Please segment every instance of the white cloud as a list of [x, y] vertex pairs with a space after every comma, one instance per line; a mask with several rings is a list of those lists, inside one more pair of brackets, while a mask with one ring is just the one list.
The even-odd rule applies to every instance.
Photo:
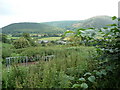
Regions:
[[[3, 8], [0, 9], [0, 22], [0, 27], [2, 27], [11, 23], [20, 22], [44, 22], [49, 21], [66, 20], [77, 20], [86, 19], [93, 16], [100, 15], [107, 15], [111, 16], [118, 15], [118, 1], [120, 0], [1, 0], [2, 6]], [[8, 13], [1, 12], [2, 11], [4, 11]], [[5, 14], [2, 14], [3, 13]], [[10, 13], [12, 14], [9, 14]]]

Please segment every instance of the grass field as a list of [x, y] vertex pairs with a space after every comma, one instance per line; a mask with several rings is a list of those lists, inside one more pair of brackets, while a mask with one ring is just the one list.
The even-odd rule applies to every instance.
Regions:
[[42, 38], [37, 40], [52, 40], [50, 41], [54, 40], [52, 41], [58, 40], [62, 37], [45, 37], [47, 38]]
[[19, 37], [8, 37], [8, 39], [17, 39], [21, 37]]
[[[62, 37], [44, 37], [46, 38], [37, 39], [40, 40], [48, 40], [53, 41], [58, 40]], [[8, 39], [18, 39], [20, 37], [8, 37]]]

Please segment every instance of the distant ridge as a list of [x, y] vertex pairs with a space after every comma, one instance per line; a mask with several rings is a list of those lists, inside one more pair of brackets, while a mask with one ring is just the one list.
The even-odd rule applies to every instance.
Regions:
[[109, 16], [105, 16], [106, 15], [102, 16], [96, 16], [88, 19], [82, 20], [78, 20], [62, 21], [55, 21], [51, 22], [37, 23], [28, 22], [14, 23], [6, 26], [2, 28], [2, 32], [7, 34], [10, 33], [20, 33], [24, 32], [33, 33], [62, 33], [67, 30], [75, 30], [79, 28], [90, 28], [90, 27], [94, 28], [98, 28], [107, 27], [106, 25], [110, 24], [117, 23], [117, 21], [113, 21], [111, 17]]
[[113, 17], [107, 16], [97, 16], [84, 20], [84, 22], [79, 22], [75, 24], [73, 24], [73, 27], [80, 28], [90, 28], [90, 27], [94, 28], [98, 28], [107, 27], [106, 25], [110, 24], [117, 23], [117, 20], [113, 21], [112, 18]]
[[102, 16], [95, 16], [88, 19], [83, 20], [71, 21], [60, 21], [46, 22], [45, 24], [53, 26], [55, 26], [66, 29], [67, 30], [75, 30], [79, 28], [91, 28], [89, 27], [97, 28], [108, 27], [106, 25], [110, 24], [117, 23], [117, 21], [113, 21], [112, 18], [112, 17], [104, 15], [100, 15]]
[[47, 25], [42, 23], [36, 23], [25, 22], [21, 23], [14, 23], [9, 25], [2, 28], [2, 32], [4, 33], [8, 33], [6, 34], [11, 33], [21, 33], [25, 32], [30, 33], [62, 33], [63, 31], [63, 29], [61, 28], [56, 27]]

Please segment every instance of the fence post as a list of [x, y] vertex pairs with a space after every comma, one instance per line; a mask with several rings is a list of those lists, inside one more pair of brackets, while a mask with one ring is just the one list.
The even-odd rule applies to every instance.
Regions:
[[8, 66], [8, 58], [6, 58], [6, 66]]
[[10, 65], [10, 59], [12, 58], [9, 58], [8, 61], [8, 68]]
[[27, 66], [28, 59], [27, 55], [26, 58], [26, 64]]

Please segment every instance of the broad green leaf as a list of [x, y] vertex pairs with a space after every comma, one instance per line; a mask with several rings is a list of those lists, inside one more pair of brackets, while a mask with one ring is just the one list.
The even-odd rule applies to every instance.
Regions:
[[86, 81], [85, 78], [79, 78], [80, 81]]
[[69, 30], [64, 33], [73, 33], [75, 32]]
[[74, 77], [70, 76], [69, 75], [69, 80], [74, 80]]
[[84, 74], [84, 76], [91, 75], [91, 74], [92, 73], [88, 72]]
[[116, 28], [112, 28], [111, 31], [111, 32], [114, 31], [115, 32], [120, 31], [119, 29], [115, 27]]
[[103, 29], [108, 29], [108, 27], [103, 27]]
[[105, 69], [102, 69], [101, 72], [101, 74], [106, 75], [107, 73]]
[[88, 85], [86, 83], [82, 83], [81, 86], [81, 88], [88, 88]]
[[94, 28], [87, 28], [90, 29], [96, 29]]
[[113, 20], [117, 19], [117, 17], [115, 16], [113, 16], [112, 19]]
[[95, 78], [96, 80], [95, 76], [91, 76], [87, 78], [89, 79], [88, 80], [91, 82], [95, 82]]
[[117, 26], [117, 24], [109, 24], [106, 26]]
[[97, 71], [96, 74], [97, 75], [100, 77], [102, 76], [101, 72]]
[[83, 32], [78, 31], [76, 34], [79, 35]]
[[73, 88], [77, 88], [80, 87], [80, 84], [75, 84], [71, 87]]
[[110, 66], [108, 66], [107, 65], [106, 70], [111, 71], [112, 71], [112, 67]]
[[83, 28], [81, 28], [76, 31], [78, 31], [82, 30], [83, 31], [87, 30]]
[[95, 75], [97, 71], [98, 72], [97, 70], [93, 70], [93, 72]]
[[64, 35], [61, 36], [64, 37], [65, 37], [67, 33], [75, 33], [73, 31], [67, 30], [64, 34]]

